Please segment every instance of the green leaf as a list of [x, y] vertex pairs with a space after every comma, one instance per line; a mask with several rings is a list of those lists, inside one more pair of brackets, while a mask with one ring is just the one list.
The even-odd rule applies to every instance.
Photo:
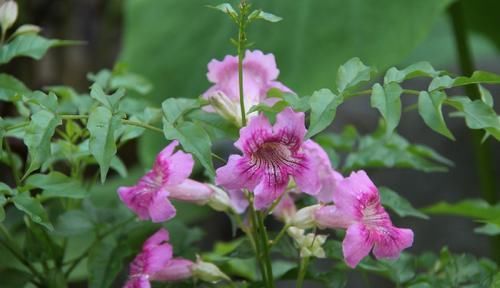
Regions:
[[402, 217], [411, 216], [423, 219], [429, 219], [429, 217], [423, 213], [413, 207], [409, 201], [401, 196], [396, 192], [386, 187], [380, 187], [379, 190], [382, 204], [389, 208], [393, 211], [398, 215]]
[[54, 40], [50, 40], [37, 35], [20, 35], [12, 41], [0, 46], [0, 64], [8, 63], [10, 61], [14, 58], [23, 56], [32, 58], [38, 60], [42, 58], [49, 48], [58, 46], [74, 44], [75, 42], [70, 41]]
[[331, 124], [334, 119], [336, 112], [337, 107], [341, 104], [343, 100], [342, 96], [337, 95], [333, 93], [328, 89], [320, 89], [322, 90], [315, 91], [310, 98], [311, 114], [308, 130], [306, 137], [308, 138], [313, 136], [320, 132], [326, 128]]
[[455, 80], [449, 76], [445, 75], [445, 76], [436, 77], [432, 80], [430, 84], [429, 83], [428, 91], [432, 92], [433, 91], [452, 87]]
[[43, 206], [34, 198], [28, 195], [30, 193], [21, 193], [13, 197], [12, 200], [17, 209], [21, 210], [29, 216], [34, 222], [39, 224], [51, 231], [53, 230], [53, 227], [49, 220], [48, 215]]
[[178, 140], [181, 144], [184, 150], [193, 154], [200, 162], [211, 176], [215, 176], [215, 172], [213, 166], [211, 152], [211, 141], [205, 130], [197, 124], [190, 122], [182, 122], [174, 127], [164, 117], [164, 128], [163, 126], [165, 137], [169, 140]]
[[110, 110], [114, 112], [118, 107], [119, 102], [124, 95], [125, 97], [125, 91], [123, 88], [119, 88], [115, 93], [111, 95], [107, 95], [104, 91], [101, 85], [96, 82], [91, 87], [91, 89], [90, 96], [98, 101]]
[[393, 67], [389, 69], [386, 73], [384, 77], [384, 84], [388, 84], [392, 82], [400, 83], [406, 80], [414, 78], [423, 76], [428, 77], [437, 77], [441, 72], [434, 70], [430, 63], [426, 62], [418, 62], [407, 67], [402, 70], [398, 70], [397, 68]]
[[493, 98], [489, 90], [488, 90], [481, 85], [478, 85], [480, 93], [481, 99], [484, 103], [490, 107], [493, 107], [494, 103]]
[[315, 137], [315, 141], [319, 143], [322, 146], [326, 147], [330, 147], [336, 150], [344, 151], [348, 152], [352, 150], [355, 145], [357, 140], [359, 136], [357, 131], [354, 126], [349, 125], [344, 127], [343, 131], [339, 134], [331, 133], [323, 133]]
[[87, 284], [92, 288], [104, 288], [111, 287], [115, 278], [122, 269], [125, 258], [131, 254], [130, 248], [125, 245], [121, 245], [114, 240], [115, 239], [109, 239], [98, 242], [99, 244], [93, 247], [89, 254], [87, 263], [89, 275], [88, 278], [89, 283]]
[[480, 227], [474, 229], [474, 233], [475, 232], [479, 234], [484, 234], [490, 236], [495, 236], [500, 235], [500, 225], [493, 223], [488, 223]]
[[84, 211], [80, 210], [71, 210], [65, 212], [59, 216], [55, 226], [55, 233], [59, 235], [66, 236], [70, 236], [86, 234], [92, 232], [94, 228], [94, 224], [91, 218]]
[[0, 194], [0, 222], [1, 222], [5, 219], [5, 215], [4, 206], [7, 201], [4, 195]]
[[453, 83], [453, 87], [474, 84], [500, 84], [500, 75], [495, 74], [490, 72], [482, 71], [474, 71], [471, 77], [466, 77], [464, 76], [456, 78]]
[[274, 23], [278, 22], [282, 20], [282, 18], [271, 13], [265, 12], [260, 10], [256, 10], [252, 12], [248, 17], [249, 20], [261, 19], [266, 21]]
[[28, 148], [30, 163], [26, 173], [27, 176], [33, 171], [39, 168], [42, 163], [51, 155], [50, 143], [51, 139], [55, 132], [56, 127], [61, 124], [61, 120], [53, 113], [46, 110], [41, 110], [32, 115], [30, 123], [25, 130], [24, 142]]
[[8, 268], [4, 269], [1, 269], [0, 273], [0, 277], [2, 280], [2, 285], [5, 287], [27, 287], [25, 286], [29, 280], [33, 278], [33, 275], [23, 270], [19, 270], [14, 268]]
[[448, 128], [444, 120], [442, 112], [442, 105], [446, 98], [446, 93], [438, 91], [434, 91], [430, 93], [423, 91], [421, 91], [418, 98], [418, 110], [420, 115], [426, 124], [433, 130], [447, 137], [452, 140], [455, 140], [454, 136]]
[[162, 107], [164, 116], [167, 121], [172, 124], [176, 122], [180, 117], [189, 112], [200, 107], [201, 107], [201, 101], [197, 99], [175, 98], [169, 98], [162, 103]]
[[238, 15], [234, 8], [233, 8], [231, 4], [227, 3], [223, 3], [215, 6], [207, 6], [209, 7], [220, 11], [224, 13], [234, 17], [234, 16]]
[[28, 221], [26, 224], [27, 226], [25, 237], [23, 252], [28, 261], [35, 262], [52, 260], [57, 261], [61, 261], [63, 256], [63, 250], [61, 246], [54, 242], [54, 239], [50, 237], [46, 230], [40, 226], [32, 223]]
[[7, 101], [13, 101], [21, 99], [21, 96], [29, 95], [31, 92], [24, 84], [24, 83], [12, 76], [7, 74], [2, 73], [0, 76], [0, 100]]
[[371, 106], [378, 109], [381, 114], [384, 118], [386, 122], [386, 134], [390, 134], [396, 128], [399, 123], [401, 115], [401, 108], [402, 106], [400, 97], [403, 90], [399, 84], [393, 82], [382, 86], [377, 83], [372, 87]]
[[310, 103], [309, 105], [310, 97], [304, 97], [306, 96], [300, 97], [293, 93], [284, 93], [282, 96], [283, 100], [287, 102], [295, 111], [302, 111], [304, 112], [310, 109]]
[[374, 69], [367, 66], [363, 64], [359, 58], [356, 57], [349, 60], [344, 64], [339, 67], [337, 74], [336, 83], [338, 91], [341, 93], [350, 88], [352, 88], [361, 83], [370, 80], [372, 72], [374, 74]]
[[101, 181], [104, 182], [111, 162], [117, 151], [115, 140], [115, 135], [117, 130], [121, 124], [120, 119], [117, 115], [113, 116], [109, 110], [101, 106], [95, 109], [90, 113], [87, 125], [87, 128], [90, 134], [89, 145], [89, 150], [99, 164], [100, 167]]
[[142, 95], [146, 95], [152, 91], [153, 87], [150, 81], [143, 77], [137, 74], [131, 73], [123, 73], [125, 74], [113, 75], [111, 78], [110, 84], [110, 88], [114, 90], [122, 88], [127, 90], [134, 91]]
[[80, 182], [59, 172], [52, 172], [48, 174], [36, 174], [32, 175], [26, 179], [26, 184], [43, 190], [41, 197], [45, 199], [47, 198], [58, 197], [74, 198], [79, 199], [86, 197], [88, 193]]
[[452, 105], [458, 110], [464, 114], [465, 120], [467, 126], [472, 129], [484, 129], [498, 140], [500, 140], [500, 118], [493, 109], [485, 103], [480, 100], [476, 100], [472, 101], [465, 97], [453, 97], [447, 101]]
[[500, 206], [492, 206], [483, 200], [475, 199], [468, 199], [455, 203], [439, 202], [431, 206], [421, 209], [425, 213], [429, 214], [442, 215], [453, 215], [467, 217], [475, 219], [495, 219], [500, 218]]

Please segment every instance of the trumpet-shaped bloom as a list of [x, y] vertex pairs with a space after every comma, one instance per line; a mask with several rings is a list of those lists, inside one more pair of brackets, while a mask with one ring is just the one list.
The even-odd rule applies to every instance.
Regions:
[[164, 229], [160, 229], [147, 240], [145, 242], [140, 253], [138, 254], [130, 265], [129, 279], [124, 286], [126, 288], [150, 288], [150, 280], [161, 281], [172, 281], [186, 279], [192, 276], [191, 267], [194, 262], [179, 258], [172, 258], [172, 246], [168, 243], [169, 237], [168, 231]]
[[[239, 57], [228, 55], [221, 61], [214, 59], [208, 63], [207, 79], [214, 84], [202, 96], [211, 102], [211, 106], [208, 111], [216, 111], [229, 120], [235, 119], [241, 121], [239, 97], [238, 58]], [[260, 103], [270, 101], [269, 99], [266, 100], [268, 90], [272, 88], [276, 88], [284, 92], [293, 92], [288, 88], [276, 80], [279, 74], [276, 63], [275, 58], [273, 54], [265, 54], [260, 51], [247, 51], [242, 63], [243, 69], [244, 103], [247, 111], [253, 106]]]
[[336, 171], [332, 168], [331, 163], [327, 154], [323, 148], [318, 144], [312, 140], [306, 140], [303, 146], [304, 152], [307, 156], [308, 154], [313, 164], [312, 165], [315, 169], [317, 171], [320, 182], [321, 187], [319, 191], [315, 196], [318, 200], [325, 203], [329, 203], [333, 201], [333, 196], [336, 190], [336, 183], [342, 179], [343, 179], [342, 175]]
[[168, 220], [175, 216], [176, 212], [175, 208], [169, 200], [169, 198], [202, 204], [207, 202], [213, 192], [206, 185], [186, 178], [191, 174], [194, 163], [192, 156], [181, 151], [174, 152], [175, 147], [178, 145], [178, 141], [174, 141], [159, 153], [152, 169], [145, 174], [138, 182], [135, 186], [127, 187], [119, 187], [118, 192], [119, 196], [122, 201], [143, 220], [151, 219], [154, 222], [160, 222]]
[[304, 192], [310, 194], [316, 194], [320, 188], [318, 176], [309, 156], [302, 151], [304, 138], [306, 131], [304, 123], [304, 113], [296, 113], [291, 108], [287, 108], [277, 115], [277, 120], [273, 127], [262, 114], [249, 120], [249, 124], [240, 130], [240, 138], [234, 145], [243, 152], [243, 156], [231, 155], [227, 164], [217, 170], [216, 183], [228, 189], [248, 189], [254, 193], [254, 204], [257, 209], [262, 209], [267, 207], [283, 193], [288, 184], [290, 177], [293, 177], [298, 187]]
[[397, 258], [402, 250], [411, 246], [413, 242], [413, 234], [412, 230], [399, 228], [393, 226], [391, 219], [380, 203], [380, 197], [377, 189], [364, 171], [353, 172], [349, 177], [342, 180], [337, 183], [337, 190], [333, 197], [335, 205], [329, 205], [318, 209], [315, 213], [315, 218], [318, 225], [323, 227], [336, 228], [347, 228], [346, 236], [343, 241], [343, 252], [346, 263], [351, 267], [355, 267], [362, 259], [369, 254], [372, 249], [376, 258], [387, 258], [392, 259]]

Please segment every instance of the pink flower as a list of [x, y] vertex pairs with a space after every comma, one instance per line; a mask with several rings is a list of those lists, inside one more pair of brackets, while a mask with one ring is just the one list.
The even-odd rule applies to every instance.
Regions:
[[308, 155], [302, 152], [304, 138], [306, 131], [304, 123], [304, 113], [296, 113], [291, 108], [287, 108], [277, 115], [277, 121], [273, 127], [262, 114], [249, 120], [249, 125], [240, 129], [240, 138], [234, 145], [243, 152], [243, 156], [231, 155], [227, 164], [216, 171], [216, 183], [228, 189], [248, 189], [254, 193], [255, 207], [261, 209], [268, 207], [283, 193], [289, 182], [289, 178], [293, 177], [301, 191], [311, 194], [316, 194], [320, 187], [316, 171], [312, 165], [312, 161]]
[[284, 194], [280, 201], [276, 206], [273, 211], [274, 216], [280, 220], [285, 222], [288, 223], [296, 213], [297, 211], [296, 204], [295, 206], [294, 199], [288, 194], [290, 193], [285, 193], [287, 194]]
[[413, 232], [409, 229], [403, 229], [393, 226], [389, 216], [380, 203], [380, 197], [377, 189], [364, 171], [354, 172], [348, 177], [340, 181], [337, 185], [338, 189], [333, 197], [335, 205], [329, 205], [318, 209], [315, 214], [316, 223], [320, 226], [334, 228], [347, 228], [346, 236], [343, 241], [343, 252], [346, 263], [353, 268], [373, 249], [373, 253], [377, 259], [382, 258], [387, 258], [391, 259], [398, 258], [401, 251], [411, 246], [413, 242]]
[[168, 231], [164, 229], [160, 229], [147, 240], [143, 243], [142, 251], [138, 254], [130, 265], [129, 279], [124, 286], [126, 288], [150, 288], [150, 280], [167, 281], [174, 281], [188, 278], [192, 276], [191, 267], [194, 262], [179, 258], [172, 258], [172, 246], [168, 243], [169, 237]]
[[336, 183], [342, 179], [343, 179], [342, 175], [336, 171], [332, 168], [330, 160], [327, 154], [321, 146], [312, 140], [306, 140], [303, 146], [304, 153], [310, 156], [311, 159], [319, 178], [321, 187], [318, 193], [314, 196], [320, 201], [325, 203], [329, 203], [333, 201], [333, 196], [336, 190]]
[[213, 192], [206, 185], [186, 178], [191, 174], [194, 163], [192, 156], [181, 151], [174, 152], [175, 147], [178, 145], [178, 141], [174, 141], [159, 153], [152, 169], [145, 174], [138, 182], [135, 186], [127, 187], [119, 187], [118, 192], [119, 196], [122, 201], [143, 220], [151, 219], [154, 222], [160, 222], [168, 220], [175, 216], [176, 210], [169, 200], [170, 198], [202, 204], [206, 203]]
[[[239, 93], [238, 60], [237, 56], [233, 56], [227, 55], [222, 62], [214, 59], [208, 63], [208, 70], [207, 77], [210, 82], [215, 84], [203, 93], [203, 97], [209, 100], [213, 105], [206, 110], [211, 112], [216, 111], [228, 119], [232, 119], [240, 117]], [[273, 54], [264, 54], [260, 51], [248, 51], [247, 49], [243, 62], [243, 76], [244, 98], [245, 107], [247, 111], [253, 106], [263, 102], [269, 101], [272, 99], [266, 99], [268, 90], [272, 88], [277, 88], [284, 92], [292, 92], [289, 88], [276, 80], [279, 74], [276, 64], [275, 58]]]

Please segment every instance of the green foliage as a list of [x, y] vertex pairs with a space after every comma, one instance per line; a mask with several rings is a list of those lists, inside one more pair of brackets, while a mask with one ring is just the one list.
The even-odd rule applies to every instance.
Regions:
[[456, 140], [451, 132], [447, 127], [443, 117], [442, 110], [442, 105], [446, 98], [445, 92], [438, 91], [434, 91], [429, 93], [425, 91], [421, 91], [418, 97], [418, 110], [420, 115], [424, 121], [430, 128], [452, 140]]
[[32, 92], [20, 81], [14, 77], [10, 75], [1, 73], [0, 76], [0, 100], [7, 101], [14, 101], [19, 98], [30, 93]]
[[111, 287], [116, 276], [122, 269], [124, 259], [132, 253], [124, 242], [118, 242], [113, 239], [108, 239], [99, 242], [98, 245], [94, 246], [90, 252], [88, 257], [89, 287], [102, 288]]
[[384, 84], [388, 84], [393, 82], [397, 83], [401, 83], [405, 80], [411, 79], [417, 77], [429, 77], [433, 78], [440, 75], [439, 71], [434, 70], [430, 63], [426, 62], [418, 62], [407, 67], [401, 70], [397, 69], [396, 67], [392, 67], [385, 72], [384, 80]]
[[13, 202], [17, 209], [21, 210], [29, 216], [33, 222], [37, 223], [43, 226], [49, 230], [53, 230], [53, 227], [49, 220], [48, 215], [44, 208], [38, 200], [30, 196], [29, 193], [21, 193], [16, 195], [12, 198], [12, 202]]
[[401, 115], [401, 106], [402, 106], [400, 97], [403, 91], [400, 85], [396, 83], [392, 83], [382, 86], [377, 83], [372, 87], [371, 106], [378, 109], [381, 114], [385, 120], [386, 124], [386, 133], [389, 134], [396, 128], [399, 123]]
[[4, 64], [10, 62], [13, 58], [18, 57], [29, 57], [38, 60], [42, 58], [49, 48], [58, 46], [67, 45], [71, 45], [79, 42], [56, 40], [50, 40], [37, 35], [20, 35], [12, 40], [12, 41], [0, 46], [0, 64]]
[[75, 179], [69, 177], [59, 172], [52, 172], [48, 174], [36, 174], [32, 175], [26, 179], [26, 185], [42, 189], [41, 198], [45, 199], [53, 197], [82, 198], [83, 198], [88, 194], [80, 182]]
[[401, 196], [396, 192], [386, 187], [379, 187], [379, 190], [382, 204], [387, 207], [393, 211], [398, 215], [402, 217], [411, 216], [423, 219], [429, 219], [429, 217], [423, 213], [413, 207], [409, 201]]
[[336, 86], [339, 92], [342, 93], [348, 89], [356, 87], [357, 85], [370, 80], [371, 76], [375, 71], [371, 68], [363, 64], [360, 59], [356, 57], [351, 59], [344, 64], [338, 69], [336, 81]]
[[323, 89], [317, 91], [313, 93], [309, 100], [311, 109], [311, 115], [310, 122], [308, 130], [306, 137], [310, 137], [320, 132], [329, 126], [333, 120], [335, 116], [337, 107], [339, 106], [342, 101], [342, 97], [334, 94], [328, 89]]

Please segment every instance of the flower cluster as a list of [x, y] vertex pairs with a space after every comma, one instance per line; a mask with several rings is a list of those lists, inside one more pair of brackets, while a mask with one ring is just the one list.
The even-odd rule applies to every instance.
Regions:
[[[215, 185], [198, 182], [188, 178], [194, 166], [192, 155], [175, 150], [179, 143], [175, 140], [159, 153], [152, 168], [134, 186], [118, 188], [119, 197], [140, 219], [161, 222], [171, 219], [177, 213], [170, 199], [208, 205], [217, 210], [241, 215], [249, 208], [268, 213], [273, 212], [276, 217], [284, 222], [288, 235], [293, 238], [302, 257], [325, 257], [322, 245], [328, 236], [305, 232], [310, 228], [346, 229], [346, 235], [343, 241], [343, 252], [346, 263], [353, 268], [372, 251], [376, 258], [397, 258], [402, 250], [413, 245], [413, 231], [395, 227], [381, 204], [378, 190], [364, 171], [357, 171], [345, 178], [333, 169], [327, 154], [319, 144], [310, 139], [306, 139], [305, 114], [286, 108], [277, 114], [275, 123], [271, 124], [263, 114], [252, 113], [247, 125], [241, 128], [239, 138], [234, 145], [242, 154], [230, 156], [227, 163], [216, 170]], [[228, 278], [214, 264], [172, 257], [172, 248], [168, 241], [168, 232], [162, 229], [145, 242], [141, 252], [130, 265], [130, 278], [125, 287], [149, 287], [149, 281], [172, 281], [195, 277], [209, 281]], [[238, 58], [233, 56], [226, 56], [223, 61], [212, 60], [208, 66], [208, 79], [215, 84], [201, 96], [209, 100], [210, 105], [204, 108], [208, 112], [216, 112], [233, 123], [241, 126], [238, 85]], [[246, 110], [259, 103], [272, 104], [273, 100], [266, 98], [268, 90], [275, 87], [287, 93], [292, 91], [276, 80], [279, 73], [273, 55], [255, 51], [247, 51], [243, 64]], [[300, 197], [303, 192], [317, 199], [317, 204], [297, 209], [294, 198]]]

